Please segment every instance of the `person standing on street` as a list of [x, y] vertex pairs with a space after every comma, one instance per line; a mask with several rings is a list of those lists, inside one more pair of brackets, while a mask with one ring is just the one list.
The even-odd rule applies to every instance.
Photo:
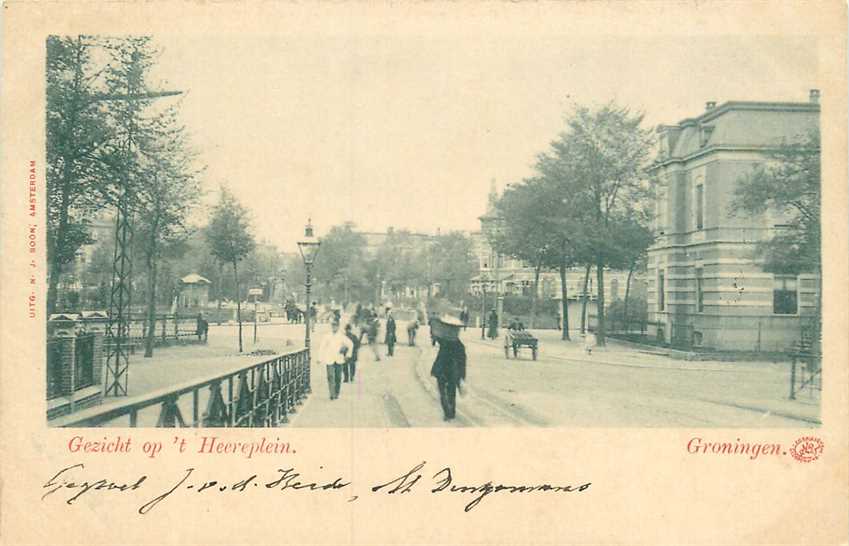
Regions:
[[367, 328], [367, 335], [368, 345], [370, 346], [374, 356], [375, 361], [380, 361], [381, 359], [378, 352], [377, 346], [378, 326], [378, 320], [370, 315], [370, 317]]
[[386, 315], [386, 330], [385, 341], [388, 351], [387, 356], [392, 357], [394, 354], [394, 347], [397, 340], [396, 333], [396, 323], [391, 311], [392, 310], [387, 310]]
[[495, 308], [493, 308], [490, 313], [488, 317], [488, 337], [493, 340], [498, 337], [498, 315]]
[[199, 341], [204, 341], [205, 343], [208, 339], [208, 332], [209, 324], [203, 316], [203, 313], [199, 313], [197, 317], [197, 324], [196, 331]]
[[412, 347], [416, 345], [416, 337], [418, 326], [418, 320], [411, 320], [407, 326], [408, 345]]
[[450, 316], [444, 315], [438, 319], [434, 319], [439, 350], [431, 370], [431, 375], [436, 378], [445, 422], [454, 419], [456, 412], [456, 394], [459, 389], [462, 393], [462, 384], [466, 376], [466, 353], [464, 345], [459, 338], [459, 332], [463, 322]]
[[359, 349], [361, 344], [360, 340], [360, 336], [355, 334], [351, 324], [347, 324], [345, 328], [345, 334], [351, 342], [353, 348], [346, 361], [344, 372], [344, 382], [353, 382], [355, 375]]
[[350, 339], [340, 332], [340, 326], [339, 322], [333, 321], [331, 325], [331, 333], [322, 339], [317, 356], [318, 363], [326, 366], [330, 400], [336, 400], [339, 396], [341, 387], [342, 367], [346, 362], [347, 356], [353, 352], [353, 345]]

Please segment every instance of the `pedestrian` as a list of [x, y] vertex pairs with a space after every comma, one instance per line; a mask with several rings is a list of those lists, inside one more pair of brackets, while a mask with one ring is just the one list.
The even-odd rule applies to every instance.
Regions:
[[596, 336], [593, 331], [588, 329], [584, 336], [584, 350], [586, 355], [591, 355], [594, 347], [596, 346], [597, 340]]
[[428, 323], [432, 345], [435, 346], [437, 342], [437, 337], [434, 332], [434, 322], [436, 319], [435, 315], [429, 312], [428, 317]]
[[197, 317], [197, 322], [196, 331], [199, 341], [208, 341], [208, 328], [209, 326], [202, 313], [199, 313]]
[[392, 357], [394, 354], [394, 347], [397, 340], [396, 333], [396, 322], [392, 314], [391, 309], [387, 308], [386, 315], [386, 327], [385, 342], [387, 346], [387, 356]]
[[418, 326], [418, 320], [413, 319], [407, 326], [408, 344], [410, 347], [415, 346], [416, 337]]
[[431, 375], [436, 378], [445, 422], [454, 419], [456, 411], [456, 395], [459, 390], [462, 394], [462, 384], [466, 376], [466, 355], [465, 348], [459, 337], [459, 332], [463, 322], [448, 315], [444, 315], [435, 320], [436, 337], [439, 345], [439, 350], [431, 370]]
[[488, 337], [493, 340], [498, 337], [498, 316], [497, 312], [495, 308], [493, 308], [490, 313], [488, 319]]
[[464, 332], [467, 329], [469, 320], [469, 313], [468, 309], [465, 307], [461, 310], [460, 316], [460, 320], [461, 320], [463, 324], [463, 328]]
[[353, 352], [353, 345], [350, 339], [340, 332], [340, 326], [339, 322], [333, 321], [331, 324], [331, 333], [323, 338], [318, 350], [317, 359], [319, 365], [324, 364], [326, 367], [330, 400], [338, 399], [341, 387], [342, 367], [346, 362], [347, 356]]
[[361, 344], [360, 340], [360, 336], [354, 333], [353, 328], [351, 324], [347, 324], [345, 328], [345, 335], [350, 339], [353, 348], [346, 361], [344, 371], [344, 382], [353, 382], [355, 375], [359, 349]]
[[375, 361], [380, 361], [381, 359], [378, 352], [377, 346], [378, 326], [378, 322], [376, 318], [372, 318], [368, 324], [368, 328], [367, 335], [368, 343], [373, 353]]

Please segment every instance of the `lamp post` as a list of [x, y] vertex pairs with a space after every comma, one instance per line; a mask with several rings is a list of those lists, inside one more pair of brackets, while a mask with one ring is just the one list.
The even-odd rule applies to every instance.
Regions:
[[311, 270], [317, 255], [320, 246], [320, 242], [314, 235], [310, 218], [305, 228], [304, 238], [297, 242], [305, 267], [305, 294], [306, 302], [305, 325], [305, 346], [308, 352], [308, 356], [307, 367], [305, 377], [305, 393], [311, 392], [310, 381], [311, 356], [310, 349], [311, 312], [311, 289], [312, 283], [311, 274]]
[[481, 314], [480, 318], [481, 328], [481, 340], [485, 340], [486, 318], [486, 304], [487, 286], [488, 280], [483, 280], [482, 278], [483, 282], [481, 284], [482, 288], [481, 297]]

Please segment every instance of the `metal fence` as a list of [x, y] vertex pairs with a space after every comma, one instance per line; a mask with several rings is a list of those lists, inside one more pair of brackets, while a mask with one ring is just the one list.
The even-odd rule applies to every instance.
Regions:
[[61, 346], [60, 340], [54, 339], [49, 339], [47, 343], [46, 351], [47, 355], [46, 377], [47, 387], [47, 399], [49, 400], [57, 397], [62, 394], [62, 385]]
[[76, 337], [75, 350], [74, 385], [74, 391], [91, 386], [95, 384], [94, 369], [94, 334], [83, 334]]
[[128, 400], [125, 404], [104, 408], [89, 408], [56, 423], [64, 427], [96, 427], [100, 426], [137, 427], [273, 427], [288, 423], [288, 417], [309, 392], [310, 378], [309, 367], [310, 357], [308, 349], [301, 349], [232, 371], [181, 384]]

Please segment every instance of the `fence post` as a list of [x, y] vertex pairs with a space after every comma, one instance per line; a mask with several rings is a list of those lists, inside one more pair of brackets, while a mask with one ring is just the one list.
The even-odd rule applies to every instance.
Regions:
[[174, 328], [175, 344], [179, 339], [179, 334], [178, 330], [179, 318], [178, 314], [175, 310], [174, 319]]
[[52, 328], [52, 338], [57, 340], [53, 342], [60, 344], [59, 354], [60, 362], [60, 385], [59, 392], [63, 395], [68, 396], [70, 401], [70, 412], [74, 412], [74, 407], [76, 344], [76, 326], [79, 316], [75, 314], [53, 314], [49, 319], [49, 323]]

